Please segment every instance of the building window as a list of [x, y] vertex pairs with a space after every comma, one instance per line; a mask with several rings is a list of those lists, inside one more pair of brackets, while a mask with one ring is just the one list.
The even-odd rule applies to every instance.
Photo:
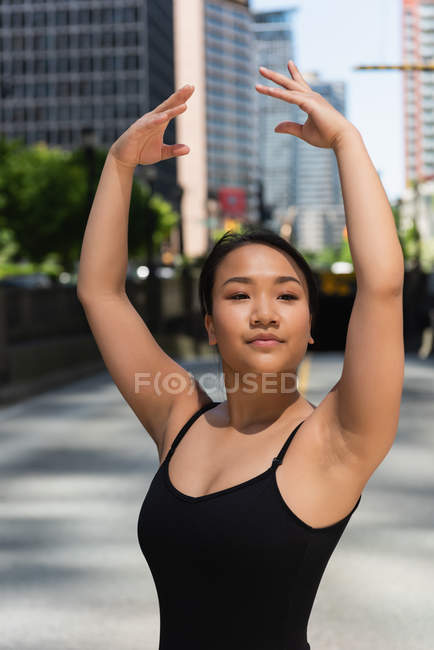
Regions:
[[124, 21], [127, 22], [136, 22], [138, 18], [138, 14], [137, 9], [136, 7], [127, 7], [125, 8], [124, 9]]
[[139, 65], [138, 56], [136, 55], [128, 55], [127, 54], [125, 64], [126, 62], [126, 66], [125, 66], [127, 70], [137, 70]]
[[58, 93], [57, 94], [58, 97], [69, 97], [70, 95], [68, 82], [59, 82], [57, 86]]
[[104, 23], [113, 23], [113, 9], [111, 8], [105, 8], [101, 11], [103, 12], [103, 17], [102, 19]]
[[24, 27], [24, 15], [21, 11], [16, 13], [12, 13], [11, 19], [11, 23], [12, 27]]
[[68, 24], [67, 15], [67, 11], [65, 10], [60, 10], [56, 12], [56, 25], [59, 26], [64, 26]]
[[69, 120], [69, 107], [66, 105], [61, 105], [59, 108], [59, 119], [62, 120]]
[[42, 11], [36, 11], [32, 13], [33, 17], [33, 26], [36, 27], [41, 27], [45, 26], [45, 21], [46, 13]]
[[69, 71], [69, 59], [66, 57], [59, 57], [57, 61], [57, 72], [62, 73], [70, 72]]
[[90, 33], [82, 33], [84, 34], [80, 34], [79, 41], [79, 47], [82, 48], [90, 48], [91, 46], [91, 42]]
[[105, 96], [114, 94], [114, 81], [110, 79], [108, 80], [104, 80], [103, 83], [103, 95], [105, 95]]
[[102, 35], [102, 46], [105, 47], [110, 47], [114, 46], [114, 36], [113, 32], [104, 32]]
[[81, 105], [80, 106], [80, 119], [89, 121], [93, 119], [93, 105], [83, 104]]
[[79, 35], [76, 33], [70, 33], [69, 36], [69, 47], [72, 49], [78, 49], [79, 47]]
[[86, 25], [90, 24], [90, 10], [88, 9], [79, 9], [78, 16], [78, 20], [79, 24], [84, 25]]
[[129, 94], [133, 94], [138, 93], [138, 84], [136, 79], [127, 79], [126, 82], [126, 92]]
[[102, 58], [102, 66], [104, 71], [112, 71], [116, 68], [115, 67], [114, 61], [115, 57], [111, 55], [107, 55]]
[[36, 83], [35, 88], [35, 97], [46, 97], [47, 95], [47, 84], [43, 83]]
[[84, 56], [85, 57], [80, 57], [79, 64], [79, 71], [82, 72], [91, 72], [92, 70], [92, 60], [90, 57]]
[[128, 47], [134, 46], [138, 44], [138, 35], [137, 31], [128, 31], [124, 33], [124, 45]]
[[15, 35], [12, 40], [12, 49], [16, 51], [20, 51], [24, 49], [24, 37], [22, 36]]
[[91, 93], [91, 85], [90, 81], [83, 80], [79, 82], [79, 96], [89, 96]]

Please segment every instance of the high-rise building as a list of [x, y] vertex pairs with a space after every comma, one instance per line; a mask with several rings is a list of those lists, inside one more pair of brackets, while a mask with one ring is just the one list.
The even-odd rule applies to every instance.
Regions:
[[[82, 128], [93, 130], [98, 146], [109, 147], [129, 125], [169, 96], [174, 90], [173, 27], [172, 0], [88, 0], [47, 0], [43, 2], [3, 0], [0, 5], [0, 131], [7, 139], [21, 137], [28, 144], [43, 140], [49, 145], [72, 149], [82, 144]], [[155, 165], [154, 189], [160, 192], [176, 206], [177, 196], [175, 158]], [[175, 143], [175, 124], [172, 120], [167, 127], [165, 142]]]
[[[275, 127], [280, 122], [288, 120], [294, 121], [295, 106], [257, 92], [256, 102], [256, 129], [258, 133], [258, 156], [261, 178], [263, 182], [263, 199], [274, 221], [284, 219], [290, 205], [295, 203], [295, 181], [296, 147], [295, 138], [273, 132]], [[289, 59], [296, 60], [294, 38], [293, 17], [298, 7], [292, 9], [255, 13], [253, 26], [256, 42], [256, 51], [255, 82], [273, 87], [280, 87], [274, 83], [259, 73], [259, 66], [263, 66], [290, 77], [287, 66]]]
[[[297, 246], [309, 250], [320, 250], [326, 246], [337, 246], [341, 243], [345, 222], [345, 214], [337, 162], [334, 150], [315, 147], [295, 137], [295, 160], [294, 189], [295, 203], [294, 238]], [[319, 74], [306, 72], [302, 75], [313, 91], [319, 93], [335, 108], [342, 114], [346, 115], [345, 84], [339, 81], [329, 82], [320, 79]], [[302, 124], [306, 121], [308, 115], [296, 105], [295, 121]]]
[[[405, 167], [406, 183], [408, 187], [412, 180], [423, 181], [434, 177], [434, 76], [432, 71], [410, 70], [404, 72], [403, 86], [405, 143]], [[434, 62], [434, 0], [403, 0], [402, 29], [402, 57], [404, 63], [415, 63]]]
[[[296, 105], [259, 93], [257, 100], [257, 123], [260, 170], [264, 185], [264, 204], [271, 209], [273, 228], [278, 231], [283, 224], [288, 224], [292, 227], [291, 238], [301, 249], [318, 250], [327, 245], [336, 245], [341, 241], [345, 220], [344, 208], [336, 159], [333, 151], [315, 147], [296, 137], [274, 132], [274, 127], [280, 122], [291, 121], [303, 124], [308, 115]], [[262, 65], [291, 78], [287, 65], [290, 58], [297, 64], [295, 39], [294, 17], [298, 7], [285, 10], [256, 13], [253, 27], [256, 39], [256, 82], [273, 87], [281, 87], [259, 73], [258, 68]], [[323, 82], [317, 74], [301, 72], [312, 90], [318, 92], [341, 113], [345, 115], [345, 87], [342, 82]]]
[[[178, 118], [177, 141], [190, 145], [191, 153], [177, 159], [179, 181], [183, 189], [182, 210], [184, 225], [185, 248], [191, 255], [202, 254], [210, 242], [210, 228], [224, 226], [226, 216], [242, 221], [256, 221], [258, 217], [258, 169], [256, 151], [257, 134], [254, 127], [255, 109], [254, 67], [255, 63], [254, 51], [255, 43], [251, 27], [253, 20], [246, 0], [174, 0], [175, 12], [175, 53], [176, 87], [191, 83], [195, 85], [195, 91], [188, 102], [189, 110]], [[214, 204], [218, 205], [217, 216], [212, 214]]]

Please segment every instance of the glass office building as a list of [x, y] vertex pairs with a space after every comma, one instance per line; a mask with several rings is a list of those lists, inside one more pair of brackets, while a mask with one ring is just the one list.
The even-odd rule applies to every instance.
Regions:
[[[264, 188], [264, 202], [271, 210], [273, 216], [286, 213], [289, 206], [295, 203], [296, 189], [295, 169], [296, 159], [296, 149], [295, 138], [273, 132], [275, 127], [280, 122], [288, 120], [295, 121], [295, 106], [257, 92], [256, 103], [256, 121], [259, 140], [259, 158], [260, 170]], [[255, 13], [253, 28], [256, 41], [255, 55], [256, 59], [254, 83], [259, 83], [273, 87], [278, 87], [275, 83], [260, 74], [258, 69], [261, 65], [285, 75], [289, 75], [287, 63], [290, 58], [296, 61], [294, 40], [293, 17], [298, 8], [292, 8], [287, 10]]]
[[256, 221], [258, 217], [258, 183], [259, 171], [257, 157], [257, 141], [258, 135], [255, 124], [255, 101], [257, 92], [254, 87], [255, 73], [255, 41], [252, 29], [252, 16], [248, 8], [248, 1], [242, 2], [224, 0], [205, 0], [204, 25], [205, 34], [206, 80], [206, 109], [208, 189], [208, 196], [213, 197], [223, 188], [240, 188], [244, 190], [246, 199], [246, 216], [249, 221]]
[[[286, 136], [274, 132], [275, 125], [284, 121], [291, 121], [302, 124], [307, 120], [307, 114], [295, 105], [260, 94], [257, 100], [260, 169], [264, 182], [264, 202], [271, 210], [275, 229], [285, 222], [292, 226], [291, 240], [303, 249], [318, 250], [325, 246], [340, 243], [345, 222], [344, 210], [337, 163], [333, 151], [314, 147], [294, 136]], [[290, 58], [298, 65], [296, 52], [294, 20], [298, 7], [287, 10], [255, 13], [254, 30], [256, 38], [257, 68], [262, 65], [291, 78], [287, 65]], [[345, 114], [345, 85], [340, 82], [324, 82], [314, 73], [301, 72], [313, 90], [323, 95], [336, 109]], [[255, 81], [277, 88], [277, 84], [268, 80], [257, 71]]]
[[[27, 144], [45, 140], [46, 145], [72, 149], [82, 144], [82, 128], [93, 129], [98, 146], [108, 147], [131, 123], [163, 101], [174, 89], [173, 30], [172, 0], [94, 0], [90, 1], [68, 0], [46, 0], [42, 2], [27, 0], [3, 0], [0, 5], [0, 130], [6, 138], [22, 137]], [[164, 193], [169, 200], [176, 196], [176, 163], [173, 159], [158, 163], [155, 189]], [[175, 143], [175, 127], [173, 121], [168, 125], [165, 142]]]

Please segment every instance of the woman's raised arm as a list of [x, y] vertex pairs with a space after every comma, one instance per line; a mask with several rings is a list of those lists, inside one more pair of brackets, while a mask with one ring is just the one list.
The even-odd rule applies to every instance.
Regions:
[[154, 164], [165, 159], [189, 153], [188, 145], [167, 145], [163, 143], [164, 132], [170, 120], [187, 109], [185, 102], [192, 94], [194, 88], [190, 85], [180, 89], [152, 111], [144, 115], [135, 122], [114, 142], [109, 151], [103, 168], [86, 227], [82, 244], [77, 287], [79, 299], [104, 295], [120, 295], [124, 294], [128, 257], [128, 219], [134, 170], [137, 165]]
[[[161, 455], [165, 433], [174, 403], [182, 402], [189, 414], [210, 400], [193, 377], [162, 350], [127, 297], [125, 285], [128, 257], [128, 219], [134, 168], [139, 164], [153, 164], [161, 160], [189, 153], [188, 145], [166, 145], [163, 141], [164, 132], [169, 120], [187, 110], [184, 102], [192, 95], [193, 87], [189, 86], [177, 91], [151, 112], [146, 114], [129, 127], [111, 147], [104, 165], [83, 238], [78, 276], [77, 293], [97, 344], [108, 370], [123, 396], [156, 443]], [[170, 391], [166, 380], [170, 375], [172, 379]], [[178, 389], [173, 388], [173, 382], [177, 383]]]
[[348, 238], [356, 276], [357, 290], [348, 328], [342, 374], [340, 379], [330, 391], [328, 416], [337, 432], [336, 447], [338, 456], [345, 449], [345, 464], [351, 474], [357, 473], [367, 480], [389, 451], [397, 432], [404, 374], [404, 357], [402, 293], [404, 278], [404, 260], [392, 212], [385, 192], [359, 131], [320, 94], [311, 89], [293, 62], [289, 61], [287, 66], [292, 78], [261, 67], [261, 74], [280, 85], [282, 88], [256, 85], [257, 91], [297, 105], [309, 115], [305, 123], [283, 122], [274, 127], [276, 132], [293, 135], [314, 146], [333, 149], [337, 159], [342, 189]]

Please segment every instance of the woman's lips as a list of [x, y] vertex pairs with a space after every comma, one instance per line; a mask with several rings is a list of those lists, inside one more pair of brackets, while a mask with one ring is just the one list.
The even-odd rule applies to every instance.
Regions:
[[282, 342], [275, 339], [267, 339], [269, 340], [261, 339], [257, 339], [252, 341], [248, 344], [263, 347], [272, 347], [277, 345], [281, 343]]

